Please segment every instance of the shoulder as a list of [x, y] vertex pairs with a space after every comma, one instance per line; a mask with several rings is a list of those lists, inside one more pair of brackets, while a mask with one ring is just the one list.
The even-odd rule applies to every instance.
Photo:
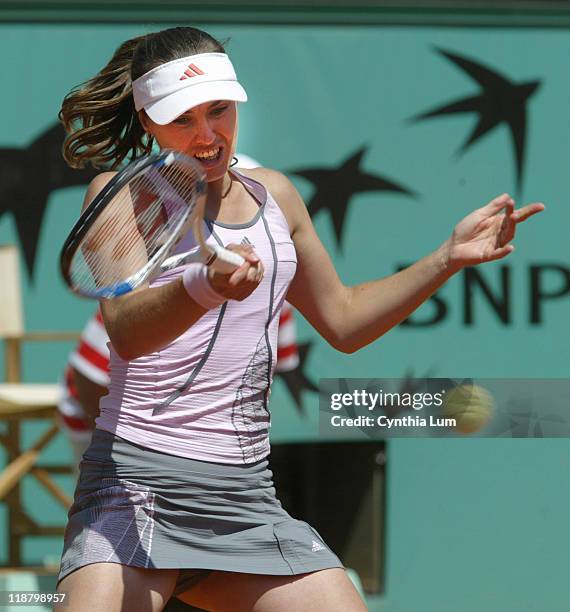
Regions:
[[298, 226], [303, 217], [307, 215], [306, 206], [297, 190], [289, 178], [281, 172], [267, 168], [258, 167], [251, 169], [239, 169], [239, 172], [261, 183], [271, 195], [283, 212], [292, 231]]
[[88, 186], [83, 205], [84, 210], [90, 203], [107, 184], [118, 172], [112, 171], [107, 172], [103, 172], [94, 177]]
[[257, 181], [264, 185], [266, 189], [270, 192], [274, 198], [289, 194], [295, 191], [295, 188], [292, 183], [283, 173], [269, 168], [259, 167], [246, 169], [240, 168], [238, 172]]

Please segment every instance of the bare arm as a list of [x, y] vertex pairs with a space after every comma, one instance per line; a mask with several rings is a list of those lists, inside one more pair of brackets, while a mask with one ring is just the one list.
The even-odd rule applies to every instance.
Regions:
[[[485, 206], [473, 212], [456, 226], [452, 236], [432, 253], [405, 269], [388, 277], [350, 287], [342, 284], [326, 251], [317, 235], [302, 199], [291, 183], [279, 173], [264, 170], [260, 172], [282, 209], [289, 223], [298, 258], [297, 272], [289, 290], [288, 298], [331, 345], [344, 352], [353, 352], [375, 340], [406, 318], [456, 272], [465, 266], [499, 259], [509, 254], [515, 248], [509, 244], [513, 237], [516, 224], [544, 209], [543, 204], [532, 204], [515, 211], [512, 199], [506, 194], [495, 199]], [[505, 208], [505, 215], [499, 214]]]
[[[134, 291], [118, 298], [101, 301], [101, 310], [105, 326], [115, 350], [122, 358], [130, 360], [159, 349], [178, 337], [205, 314], [206, 310], [189, 296], [180, 277], [167, 284], [157, 287], [142, 286]], [[263, 272], [259, 265], [259, 261], [251, 249], [244, 247], [234, 247], [247, 261], [231, 275], [222, 275], [210, 273], [210, 281], [215, 290], [229, 299], [242, 300], [253, 291], [259, 283]], [[88, 189], [85, 199], [84, 209], [96, 195], [112, 177], [114, 173], [104, 173], [94, 179]]]

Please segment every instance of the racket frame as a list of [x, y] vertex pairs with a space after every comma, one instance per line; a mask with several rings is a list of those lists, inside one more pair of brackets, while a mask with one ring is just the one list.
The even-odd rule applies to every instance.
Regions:
[[[132, 162], [112, 177], [82, 213], [70, 232], [62, 248], [60, 256], [60, 271], [67, 285], [77, 294], [83, 297], [99, 299], [117, 297], [131, 291], [147, 280], [155, 270], [160, 269], [160, 265], [168, 256], [177, 243], [182, 239], [189, 224], [195, 218], [194, 209], [197, 205], [198, 198], [205, 198], [207, 187], [204, 171], [199, 164], [187, 156], [176, 151], [162, 150], [161, 152], [142, 157]], [[197, 196], [196, 202], [188, 204], [189, 210], [188, 215], [181, 220], [177, 228], [172, 231], [171, 235], [143, 268], [117, 284], [92, 291], [86, 291], [78, 288], [73, 281], [70, 274], [70, 264], [78, 249], [83, 238], [104, 209], [109, 201], [138, 174], [149, 166], [157, 166], [171, 163], [176, 160], [194, 166], [199, 176], [195, 188]]]

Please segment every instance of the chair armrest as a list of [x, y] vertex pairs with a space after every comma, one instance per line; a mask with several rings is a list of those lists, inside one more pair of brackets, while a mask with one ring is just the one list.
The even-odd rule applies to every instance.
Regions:
[[35, 341], [47, 341], [51, 342], [56, 341], [78, 341], [82, 333], [74, 331], [35, 331], [33, 332], [24, 332], [19, 334], [6, 336], [6, 339], [18, 342]]

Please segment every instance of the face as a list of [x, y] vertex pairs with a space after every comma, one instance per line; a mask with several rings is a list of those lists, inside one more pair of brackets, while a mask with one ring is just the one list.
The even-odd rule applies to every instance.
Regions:
[[197, 159], [205, 170], [208, 182], [219, 180], [223, 178], [231, 162], [234, 153], [237, 130], [237, 114], [236, 103], [232, 101], [215, 101], [202, 104], [193, 108], [166, 125], [160, 125], [153, 122], [142, 110], [140, 114], [140, 119], [146, 131], [153, 136], [161, 148], [171, 149], [184, 153]]

